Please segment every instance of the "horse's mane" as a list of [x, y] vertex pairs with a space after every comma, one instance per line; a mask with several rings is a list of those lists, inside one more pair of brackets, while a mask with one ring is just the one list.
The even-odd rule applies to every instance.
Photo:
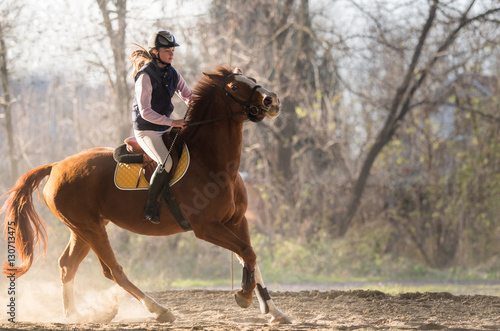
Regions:
[[[210, 115], [210, 110], [213, 106], [213, 101], [216, 95], [215, 92], [217, 88], [210, 79], [208, 76], [203, 75], [199, 80], [193, 90], [193, 96], [192, 101], [188, 110], [187, 117], [187, 121], [192, 123], [197, 122], [208, 119]], [[219, 66], [214, 69], [216, 70], [210, 72], [210, 74], [220, 74], [224, 77], [229, 76], [233, 71], [227, 66]]]

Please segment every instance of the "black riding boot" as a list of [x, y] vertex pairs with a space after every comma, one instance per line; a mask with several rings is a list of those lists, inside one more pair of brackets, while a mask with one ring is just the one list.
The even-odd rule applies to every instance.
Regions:
[[167, 181], [168, 173], [165, 169], [161, 169], [158, 167], [153, 174], [151, 178], [149, 187], [148, 192], [148, 197], [145, 208], [143, 217], [145, 221], [149, 221], [155, 224], [160, 224], [160, 204], [158, 200], [166, 182]]

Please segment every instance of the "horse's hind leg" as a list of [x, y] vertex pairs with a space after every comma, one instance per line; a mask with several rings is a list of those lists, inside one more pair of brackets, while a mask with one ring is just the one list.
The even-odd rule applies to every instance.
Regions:
[[61, 278], [63, 305], [63, 310], [66, 320], [73, 322], [109, 322], [118, 314], [118, 304], [112, 305], [107, 304], [105, 309], [98, 309], [91, 308], [81, 315], [76, 308], [74, 296], [74, 278], [80, 264], [87, 255], [90, 249], [90, 247], [79, 235], [72, 231], [69, 243], [59, 260], [59, 265], [61, 274]]
[[166, 308], [159, 304], [153, 299], [144, 293], [133, 284], [127, 277], [123, 271], [122, 267], [118, 263], [111, 247], [107, 234], [103, 225], [101, 225], [100, 229], [95, 229], [91, 232], [90, 232], [84, 236], [99, 259], [105, 276], [112, 280], [142, 303], [150, 312], [155, 314], [157, 322], [171, 322], [175, 320], [175, 316]]
[[[277, 308], [270, 296], [265, 285], [258, 265], [255, 265], [255, 280], [257, 284], [255, 291], [260, 305], [260, 309], [263, 314], [269, 314], [272, 316], [271, 323], [280, 324], [291, 324], [291, 320], [282, 312]], [[241, 257], [236, 254], [237, 258], [244, 267], [245, 263]]]
[[66, 318], [70, 320], [79, 321], [81, 320], [81, 316], [78, 312], [75, 305], [73, 288], [74, 278], [80, 264], [88, 253], [90, 248], [88, 244], [86, 243], [73, 232], [71, 232], [71, 236], [68, 244], [65, 250], [59, 259], [59, 264], [61, 279], [63, 306], [63, 311]]

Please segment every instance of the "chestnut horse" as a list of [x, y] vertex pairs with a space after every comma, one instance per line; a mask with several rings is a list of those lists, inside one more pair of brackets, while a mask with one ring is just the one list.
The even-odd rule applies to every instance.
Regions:
[[[97, 256], [105, 276], [120, 286], [143, 304], [161, 322], [172, 322], [175, 318], [172, 313], [138, 288], [128, 279], [115, 257], [106, 232], [106, 225], [111, 222], [124, 229], [142, 235], [165, 236], [184, 231], [163, 203], [161, 209], [160, 225], [142, 221], [142, 216], [147, 194], [144, 190], [125, 191], [117, 188], [113, 179], [116, 163], [113, 158], [113, 150], [105, 148], [92, 148], [55, 163], [38, 167], [28, 172], [18, 179], [1, 211], [6, 213], [4, 224], [7, 234], [14, 232], [17, 252], [22, 264], [13, 267], [4, 262], [4, 273], [20, 276], [27, 272], [33, 262], [36, 247], [46, 249], [47, 237], [43, 221], [35, 212], [32, 201], [32, 194], [48, 175], [48, 179], [43, 189], [43, 198], [48, 208], [69, 228], [71, 233], [69, 243], [59, 259], [64, 315], [70, 321], [88, 321], [89, 317], [80, 314], [76, 309], [73, 290], [73, 281], [79, 265], [91, 248]], [[256, 262], [256, 255], [252, 247], [246, 218], [247, 198], [244, 185], [238, 171], [242, 150], [243, 124], [248, 120], [255, 122], [278, 116], [281, 107], [277, 95], [256, 84], [255, 80], [242, 75], [238, 68], [232, 71], [229, 67], [219, 67], [214, 71], [204, 74], [193, 91], [196, 96], [188, 109], [187, 118], [188, 126], [180, 132], [178, 139], [190, 147], [191, 163], [185, 176], [170, 189], [197, 237], [236, 253], [244, 267], [242, 289], [235, 293], [235, 298], [239, 306], [245, 308], [250, 305], [254, 289], [260, 303], [261, 312], [272, 315], [271, 322], [290, 323], [289, 319], [277, 308], [268, 293]], [[117, 309], [104, 319], [109, 321], [116, 315]]]

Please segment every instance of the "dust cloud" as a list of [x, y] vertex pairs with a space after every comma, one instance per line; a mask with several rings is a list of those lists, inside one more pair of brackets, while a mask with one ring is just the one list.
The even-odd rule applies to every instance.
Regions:
[[[51, 280], [28, 273], [15, 281], [15, 295], [9, 295], [10, 281], [2, 277], [0, 284], [0, 299], [0, 303], [5, 308], [14, 297], [15, 307], [15, 322], [58, 323], [67, 323], [63, 313], [61, 290], [58, 275]], [[77, 308], [81, 314], [89, 314], [98, 313], [101, 308], [107, 308], [116, 304], [119, 305], [118, 314], [112, 321], [119, 322], [139, 322], [153, 319], [154, 315], [149, 313], [142, 304], [121, 288], [100, 275], [100, 279], [93, 281], [87, 277], [78, 285], [78, 275], [75, 281], [75, 300]], [[4, 314], [0, 312], [0, 323], [7, 323], [12, 316], [8, 314], [8, 307]], [[93, 287], [91, 283], [98, 285]]]

